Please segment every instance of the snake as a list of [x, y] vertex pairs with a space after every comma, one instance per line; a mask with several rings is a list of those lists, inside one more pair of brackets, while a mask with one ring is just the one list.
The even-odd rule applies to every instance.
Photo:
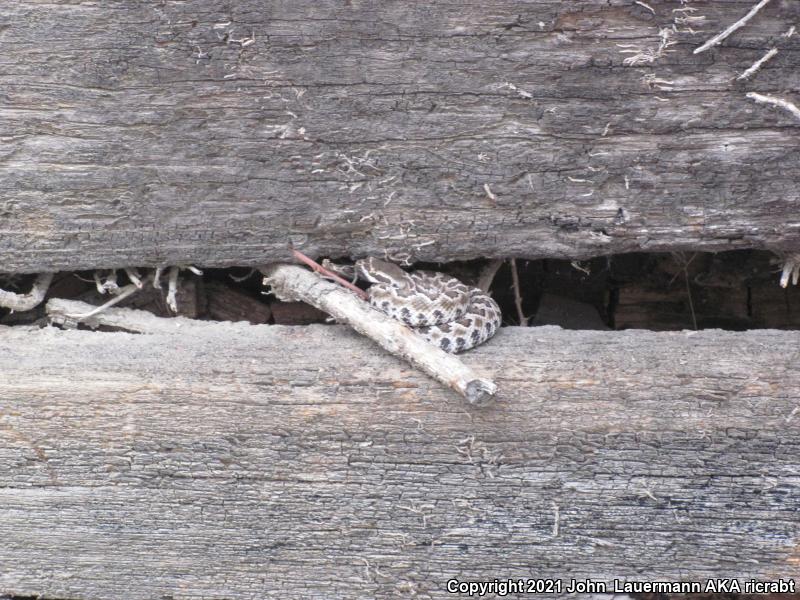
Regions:
[[367, 288], [368, 301], [372, 307], [407, 325], [432, 344], [449, 353], [459, 353], [470, 349], [490, 339], [497, 331], [501, 322], [501, 312], [496, 302], [480, 288], [468, 286], [455, 278], [438, 272], [420, 270], [408, 272], [397, 265], [372, 257], [355, 261], [355, 274], [361, 279], [372, 284]]

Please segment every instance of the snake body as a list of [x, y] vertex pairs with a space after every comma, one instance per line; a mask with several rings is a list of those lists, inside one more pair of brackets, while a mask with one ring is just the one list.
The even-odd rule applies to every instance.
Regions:
[[354, 267], [359, 278], [372, 283], [367, 291], [370, 304], [375, 308], [411, 327], [431, 343], [450, 353], [462, 352], [483, 343], [495, 334], [501, 323], [501, 313], [497, 304], [489, 295], [478, 288], [468, 286], [456, 279], [441, 273], [425, 271], [406, 272], [398, 266], [375, 258], [357, 260]]

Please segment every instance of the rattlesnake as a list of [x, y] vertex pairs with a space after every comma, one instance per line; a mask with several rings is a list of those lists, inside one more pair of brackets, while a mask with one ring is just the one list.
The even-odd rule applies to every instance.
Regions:
[[372, 257], [356, 261], [355, 270], [358, 277], [373, 284], [367, 289], [370, 305], [411, 327], [431, 343], [448, 352], [457, 353], [474, 347], [493, 337], [501, 323], [501, 313], [497, 304], [489, 295], [478, 288], [469, 287], [454, 278], [441, 273], [425, 271], [406, 272], [396, 265]]

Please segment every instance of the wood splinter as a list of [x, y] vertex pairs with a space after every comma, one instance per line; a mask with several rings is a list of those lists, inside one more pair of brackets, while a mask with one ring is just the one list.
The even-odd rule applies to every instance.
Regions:
[[707, 50], [719, 44], [729, 36], [743, 26], [757, 14], [762, 8], [768, 4], [771, 0], [760, 0], [746, 15], [727, 28], [727, 29], [710, 39], [702, 45], [694, 50], [693, 54], [698, 54]]
[[46, 304], [45, 309], [50, 322], [68, 328], [74, 328], [81, 323], [93, 329], [101, 327], [108, 327], [120, 330], [145, 334], [160, 333], [173, 333], [177, 330], [190, 334], [195, 328], [207, 328], [215, 325], [215, 322], [202, 321], [180, 317], [163, 318], [146, 311], [128, 308], [115, 308], [105, 305], [102, 311], [97, 310], [99, 307], [79, 301], [59, 298], [51, 298]]
[[264, 283], [270, 286], [279, 299], [290, 301], [303, 301], [333, 316], [337, 321], [348, 325], [360, 333], [372, 339], [389, 352], [409, 362], [434, 378], [452, 388], [474, 405], [485, 405], [497, 391], [495, 383], [489, 379], [479, 377], [468, 367], [457, 358], [432, 345], [403, 324], [373, 308], [352, 293], [333, 283], [323, 279], [318, 275], [299, 266], [287, 264], [276, 264], [260, 269], [265, 276]]
[[796, 118], [800, 119], [800, 109], [793, 103], [787, 100], [769, 95], [765, 95], [754, 92], [747, 93], [747, 98], [759, 103], [773, 105], [783, 109], [791, 113]]
[[21, 312], [33, 309], [42, 302], [48, 290], [54, 275], [53, 273], [41, 273], [36, 279], [29, 294], [20, 294], [0, 289], [0, 307], [9, 309], [17, 312]]

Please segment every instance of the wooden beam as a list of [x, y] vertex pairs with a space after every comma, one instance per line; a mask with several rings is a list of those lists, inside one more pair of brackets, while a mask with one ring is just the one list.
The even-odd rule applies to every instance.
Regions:
[[[142, 0], [119, 0], [113, 5], [56, 1], [20, 0], [0, 5], [1, 38], [0, 167], [0, 269], [25, 272], [192, 263], [203, 265], [255, 265], [286, 260], [289, 242], [311, 256], [373, 255], [434, 261], [479, 257], [581, 257], [622, 252], [800, 247], [798, 122], [790, 112], [747, 99], [750, 91], [796, 101], [798, 36], [783, 35], [800, 16], [796, 3], [771, 3], [719, 47], [695, 56], [693, 50], [741, 16], [724, 0], [677, 8], [673, 3], [486, 0], [480, 3], [383, 1], [380, 6], [327, 0], [214, 2], [207, 0], [155, 3]], [[734, 81], [773, 45], [780, 53], [746, 82]]]
[[179, 322], [180, 327], [140, 335], [16, 327], [0, 330], [0, 593], [52, 598], [257, 597], [396, 597], [406, 594], [443, 596], [447, 581], [531, 578], [701, 581], [711, 577], [800, 578], [800, 494], [797, 466], [800, 461], [800, 333], [783, 331], [669, 333], [564, 331], [553, 327], [502, 330], [493, 341], [463, 356], [467, 363], [493, 374], [500, 388], [493, 406], [474, 410], [452, 392], [339, 326], [291, 327]]

